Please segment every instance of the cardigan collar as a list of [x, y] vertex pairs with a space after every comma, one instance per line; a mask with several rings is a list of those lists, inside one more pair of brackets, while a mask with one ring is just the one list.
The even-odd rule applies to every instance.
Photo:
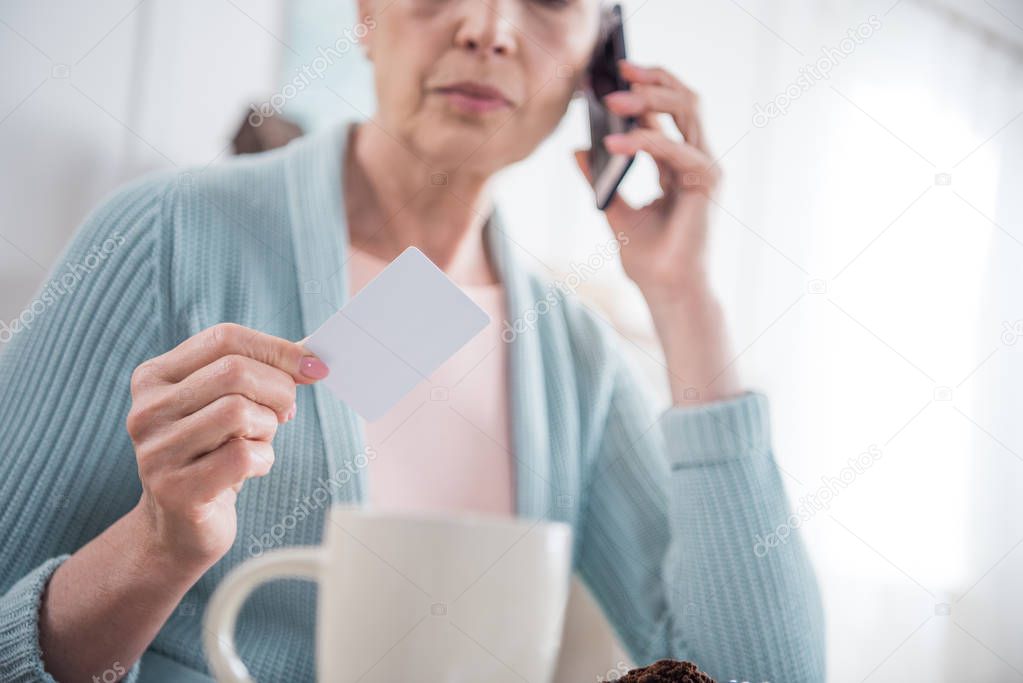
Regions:
[[[291, 142], [286, 163], [286, 179], [304, 339], [348, 301], [348, 226], [343, 204], [343, 160], [351, 126], [359, 120], [347, 120]], [[537, 519], [547, 517], [552, 501], [547, 411], [542, 349], [536, 331], [512, 335], [509, 349], [510, 417], [512, 432], [512, 453], [516, 461], [516, 505], [518, 516]], [[364, 504], [366, 489], [365, 460], [355, 457], [365, 449], [364, 420], [331, 394], [321, 382], [311, 387], [331, 476], [342, 482], [350, 479], [339, 470], [351, 470], [351, 486], [334, 487], [335, 502]], [[511, 252], [521, 248], [510, 239], [501, 213], [495, 204], [484, 230], [484, 239], [504, 288], [509, 321], [520, 320], [535, 306], [538, 295], [531, 286], [530, 277]]]

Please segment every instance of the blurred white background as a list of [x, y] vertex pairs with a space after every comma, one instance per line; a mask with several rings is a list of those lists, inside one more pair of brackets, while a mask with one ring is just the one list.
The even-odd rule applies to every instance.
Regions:
[[[631, 53], [638, 62], [667, 66], [701, 94], [707, 132], [727, 178], [716, 212], [712, 243], [713, 273], [730, 322], [738, 365], [747, 384], [770, 395], [776, 454], [794, 506], [840, 477], [849, 459], [874, 448], [880, 454], [869, 468], [836, 487], [832, 502], [801, 524], [826, 598], [831, 681], [1023, 681], [1023, 422], [1015, 414], [1023, 394], [1023, 207], [1023, 3], [1018, 0], [741, 1], [631, 0], [623, 2]], [[19, 316], [86, 212], [118, 185], [152, 168], [218, 163], [249, 103], [264, 101], [355, 25], [354, 0], [285, 2], [270, 0], [99, 0], [89, 3], [13, 0], [0, 9], [0, 321]], [[584, 112], [576, 107], [533, 158], [504, 173], [495, 189], [517, 237], [551, 278], [586, 260], [609, 236], [571, 159], [570, 149], [587, 146]], [[286, 113], [309, 128], [373, 111], [370, 71], [354, 48], [287, 104]], [[623, 344], [658, 384], [664, 375], [641, 301], [614, 263], [589, 278], [581, 292], [623, 331]], [[640, 199], [654, 188], [652, 163], [638, 166], [625, 193]], [[785, 114], [755, 115], [786, 97]], [[819, 79], [810, 68], [825, 61], [830, 75]], [[593, 680], [607, 669], [593, 668], [575, 680]]]

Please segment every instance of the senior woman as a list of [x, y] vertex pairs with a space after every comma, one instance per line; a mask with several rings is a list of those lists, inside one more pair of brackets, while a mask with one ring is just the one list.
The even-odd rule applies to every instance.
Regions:
[[[528, 156], [555, 127], [581, 83], [602, 19], [598, 0], [360, 0], [360, 14], [376, 24], [362, 42], [374, 66], [378, 109], [371, 120], [349, 122], [274, 150], [203, 170], [155, 174], [124, 188], [86, 219], [40, 298], [48, 303], [29, 327], [12, 335], [0, 362], [0, 515], [0, 677], [5, 681], [205, 680], [200, 631], [206, 600], [227, 571], [270, 543], [315, 545], [322, 536], [323, 515], [314, 510], [289, 526], [285, 537], [267, 533], [321, 485], [334, 501], [406, 509], [436, 509], [564, 520], [574, 528], [573, 562], [637, 664], [665, 657], [692, 659], [720, 680], [817, 681], [825, 676], [821, 609], [812, 570], [797, 536], [765, 552], [754, 539], [787, 522], [787, 504], [770, 446], [766, 398], [741, 388], [729, 366], [722, 317], [704, 272], [709, 203], [718, 175], [702, 131], [694, 94], [666, 70], [624, 62], [620, 68], [633, 90], [607, 98], [612, 110], [641, 117], [641, 129], [601, 141], [613, 152], [649, 154], [658, 164], [662, 197], [639, 209], [616, 197], [606, 214], [626, 272], [643, 292], [663, 347], [674, 405], [657, 416], [604, 321], [568, 297], [505, 345], [499, 323], [519, 319], [550, 291], [526, 270], [530, 257], [514, 243], [489, 197], [488, 184], [495, 172]], [[499, 317], [487, 333], [495, 348], [470, 359], [446, 386], [469, 407], [461, 423], [403, 418], [401, 440], [365, 424], [317, 383], [330, 371], [299, 344], [361, 284], [409, 245], [415, 245]], [[314, 587], [289, 580], [260, 588], [242, 614], [238, 631], [239, 651], [260, 681], [313, 680]], [[668, 113], [686, 141], [663, 133], [658, 113]], [[463, 452], [482, 435], [508, 448]], [[367, 467], [352, 466], [367, 447], [376, 455]]]

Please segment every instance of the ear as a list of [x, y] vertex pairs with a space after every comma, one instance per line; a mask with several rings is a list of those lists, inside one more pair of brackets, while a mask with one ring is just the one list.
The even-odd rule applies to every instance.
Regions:
[[372, 49], [374, 30], [377, 26], [376, 9], [374, 0], [357, 0], [357, 19], [365, 24], [367, 30], [358, 39], [364, 54], [368, 60], [372, 60]]

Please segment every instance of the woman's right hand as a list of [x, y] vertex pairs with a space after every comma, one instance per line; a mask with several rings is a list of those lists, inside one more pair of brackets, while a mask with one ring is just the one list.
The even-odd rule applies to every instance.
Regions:
[[224, 322], [202, 331], [173, 349], [136, 367], [131, 379], [132, 406], [125, 421], [134, 446], [143, 492], [135, 511], [148, 531], [147, 552], [165, 558], [174, 569], [198, 575], [222, 557], [232, 545], [237, 531], [235, 498], [246, 479], [267, 475], [275, 459], [271, 443], [278, 426], [295, 416], [296, 384], [310, 384], [326, 376], [328, 368], [299, 344], [236, 325]]

